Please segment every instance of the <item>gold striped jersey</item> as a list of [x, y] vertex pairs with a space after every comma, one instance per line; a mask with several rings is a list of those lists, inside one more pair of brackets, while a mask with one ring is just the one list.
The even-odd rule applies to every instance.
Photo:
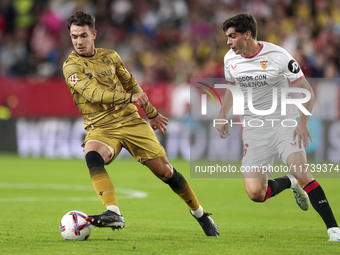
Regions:
[[[136, 106], [131, 103], [131, 96], [135, 93], [142, 93], [143, 91], [133, 76], [127, 70], [124, 66], [119, 55], [113, 50], [97, 48], [93, 56], [82, 56], [72, 51], [63, 65], [63, 72], [65, 79], [73, 98], [75, 104], [81, 113], [84, 119], [84, 124], [85, 128], [92, 125], [97, 126], [109, 125], [113, 127], [119, 124], [124, 123], [139, 118], [139, 115]], [[156, 109], [149, 103], [144, 109], [149, 119], [157, 115]]]

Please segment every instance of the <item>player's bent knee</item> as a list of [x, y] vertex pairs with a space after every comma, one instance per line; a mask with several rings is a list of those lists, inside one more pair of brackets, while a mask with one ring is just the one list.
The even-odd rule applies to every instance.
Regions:
[[161, 174], [159, 173], [156, 174], [157, 177], [163, 181], [166, 181], [172, 178], [173, 174], [172, 171], [171, 171], [167, 169], [166, 169], [164, 170], [163, 170]]
[[164, 173], [164, 174], [161, 179], [163, 181], [165, 181], [171, 179], [173, 175], [173, 172], [169, 169], [167, 169]]
[[169, 180], [173, 175], [173, 168], [166, 158], [159, 158], [151, 160], [145, 162], [145, 164], [157, 177], [163, 181]]
[[256, 190], [258, 191], [247, 191], [247, 193], [250, 199], [255, 202], [264, 202], [266, 193], [261, 190]]
[[164, 165], [164, 169], [163, 173], [164, 171], [163, 179], [162, 179], [163, 181], [168, 180], [173, 177], [173, 167], [169, 164], [171, 163], [168, 163]]
[[92, 151], [94, 151], [100, 154], [103, 159], [105, 163], [109, 161], [114, 155], [114, 149], [108, 145], [102, 142], [94, 140], [91, 140], [86, 143], [84, 150], [85, 155]]

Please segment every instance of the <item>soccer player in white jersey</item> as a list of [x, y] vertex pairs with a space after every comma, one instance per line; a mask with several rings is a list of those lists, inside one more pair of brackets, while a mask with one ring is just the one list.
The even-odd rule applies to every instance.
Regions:
[[[286, 189], [291, 188], [298, 204], [302, 210], [307, 210], [310, 202], [326, 224], [329, 236], [329, 241], [340, 241], [340, 231], [324, 192], [320, 185], [312, 176], [307, 168], [307, 160], [305, 150], [309, 143], [308, 138], [312, 140], [307, 124], [309, 116], [307, 112], [301, 112], [297, 125], [280, 125], [284, 119], [295, 120], [299, 113], [295, 105], [287, 105], [286, 115], [281, 114], [281, 88], [288, 87], [288, 80], [293, 83], [295, 87], [302, 88], [309, 91], [311, 96], [309, 101], [302, 104], [309, 113], [312, 111], [314, 100], [313, 92], [298, 64], [288, 52], [279, 46], [266, 42], [257, 41], [257, 22], [251, 13], [240, 13], [226, 20], [223, 24], [223, 29], [228, 39], [227, 43], [231, 48], [225, 56], [224, 61], [225, 77], [228, 83], [241, 89], [246, 99], [251, 87], [252, 95], [252, 101], [244, 105], [244, 113], [241, 123], [245, 124], [243, 130], [244, 153], [242, 161], [242, 168], [250, 170], [243, 172], [245, 189], [250, 199], [256, 202], [263, 202]], [[274, 160], [274, 156], [278, 156], [290, 167], [291, 173], [281, 178], [269, 179], [270, 175], [265, 170], [270, 169]], [[218, 119], [225, 119], [233, 104], [233, 95], [230, 90], [226, 89], [222, 107]], [[268, 115], [253, 114], [254, 109], [263, 111], [271, 109], [275, 92], [277, 96], [277, 109]], [[229, 136], [229, 123], [215, 125], [222, 139]], [[253, 125], [247, 125], [252, 118]]]

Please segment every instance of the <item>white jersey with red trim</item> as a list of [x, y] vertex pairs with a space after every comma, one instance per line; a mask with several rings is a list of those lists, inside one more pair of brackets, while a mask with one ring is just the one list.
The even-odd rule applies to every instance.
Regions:
[[[253, 55], [249, 57], [245, 57], [239, 54], [235, 54], [233, 50], [229, 50], [224, 59], [224, 64], [225, 78], [229, 83], [233, 83], [243, 91], [245, 106], [243, 119], [272, 119], [295, 118], [300, 115], [295, 105], [287, 104], [287, 116], [281, 116], [281, 88], [289, 87], [287, 79], [289, 79], [293, 84], [304, 78], [304, 75], [295, 59], [283, 48], [268, 42], [258, 42], [261, 44], [259, 50]], [[254, 114], [249, 110], [248, 101], [248, 90], [250, 87], [252, 91], [252, 99], [253, 107], [257, 110], [268, 110], [272, 107], [273, 101], [273, 88], [277, 88], [277, 108], [272, 114], [259, 116]], [[289, 93], [286, 98], [290, 98]]]

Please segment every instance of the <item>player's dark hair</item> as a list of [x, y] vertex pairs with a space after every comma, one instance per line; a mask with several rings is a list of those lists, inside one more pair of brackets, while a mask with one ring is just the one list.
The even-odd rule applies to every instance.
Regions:
[[91, 31], [94, 31], [95, 29], [95, 17], [92, 15], [83, 11], [79, 10], [77, 10], [69, 17], [68, 22], [68, 28], [69, 30], [72, 24], [79, 26], [83, 26], [88, 25]]
[[223, 26], [223, 31], [226, 32], [230, 27], [234, 28], [236, 32], [243, 34], [248, 31], [250, 31], [253, 39], [257, 39], [257, 23], [255, 17], [251, 14], [247, 12], [245, 12], [236, 15], [224, 21]]

